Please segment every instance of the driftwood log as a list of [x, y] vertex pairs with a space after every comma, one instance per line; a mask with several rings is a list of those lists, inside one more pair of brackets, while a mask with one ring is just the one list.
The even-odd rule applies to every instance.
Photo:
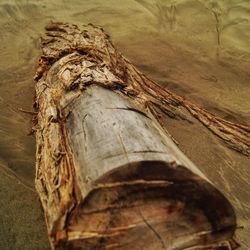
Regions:
[[249, 129], [248, 127], [223, 120], [198, 107], [194, 104], [162, 88], [141, 73], [114, 48], [107, 34], [100, 28], [91, 25], [85, 26], [81, 29], [74, 25], [56, 23], [52, 23], [46, 27], [46, 38], [42, 39], [42, 54], [36, 76], [36, 94], [35, 107], [37, 111], [36, 123], [34, 127], [37, 142], [36, 165], [36, 187], [39, 194], [45, 214], [50, 241], [53, 249], [122, 249], [146, 249], [150, 250], [167, 249], [235, 249], [237, 244], [232, 239], [236, 226], [236, 218], [232, 207], [226, 199], [178, 148], [164, 126], [164, 117], [168, 116], [175, 119], [186, 119], [182, 112], [182, 108], [186, 109], [216, 135], [223, 139], [228, 146], [246, 155], [250, 154]]

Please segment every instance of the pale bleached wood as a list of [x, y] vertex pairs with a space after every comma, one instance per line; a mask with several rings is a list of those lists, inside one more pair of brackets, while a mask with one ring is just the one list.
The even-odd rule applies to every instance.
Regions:
[[[155, 86], [144, 91], [139, 79], [144, 77], [131, 66], [114, 48], [102, 30], [93, 26], [87, 26], [82, 31], [73, 25], [63, 24], [51, 24], [48, 28], [48, 39], [43, 41], [43, 56], [40, 62], [41, 66], [38, 70], [36, 89], [36, 107], [38, 111], [36, 131], [37, 144], [36, 187], [39, 193], [45, 213], [52, 249], [146, 249], [150, 250], [165, 249], [232, 249], [236, 247], [232, 239], [236, 225], [236, 218], [232, 207], [226, 199], [199, 170], [177, 147], [160, 123], [158, 110], [164, 107], [152, 96], [162, 95], [162, 91], [157, 92]], [[174, 112], [172, 103], [166, 98], [164, 112], [169, 113]], [[173, 115], [182, 116], [177, 111]]]
[[73, 150], [77, 156], [77, 160], [83, 166], [80, 171], [88, 177], [87, 179], [96, 180], [111, 170], [121, 166], [129, 164], [130, 162], [151, 161], [164, 161], [168, 163], [175, 162], [176, 164], [188, 166], [189, 169], [205, 178], [203, 174], [186, 158], [172, 141], [164, 133], [158, 124], [151, 115], [139, 110], [127, 100], [112, 91], [92, 85], [75, 102], [67, 107], [69, 113], [67, 127]]

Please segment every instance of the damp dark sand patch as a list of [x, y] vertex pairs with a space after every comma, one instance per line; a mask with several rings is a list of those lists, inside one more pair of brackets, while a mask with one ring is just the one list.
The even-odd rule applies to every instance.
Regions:
[[39, 249], [43, 250], [50, 249], [49, 244], [47, 239], [45, 222], [44, 218], [37, 195], [33, 187], [23, 183], [21, 179], [16, 178], [12, 173], [1, 166], [0, 169], [0, 240], [0, 249]]

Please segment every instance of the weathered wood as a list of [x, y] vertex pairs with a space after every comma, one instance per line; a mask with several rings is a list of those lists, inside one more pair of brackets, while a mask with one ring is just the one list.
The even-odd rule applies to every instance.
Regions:
[[[35, 105], [38, 112], [36, 129], [37, 146], [36, 187], [39, 193], [45, 213], [51, 245], [55, 249], [179, 249], [233, 249], [237, 246], [232, 239], [236, 225], [236, 218], [232, 207], [226, 199], [178, 148], [162, 126], [164, 120], [162, 114], [184, 119], [183, 115], [177, 110], [177, 106], [184, 106], [205, 124], [212, 116], [213, 124], [206, 124], [216, 134], [226, 140], [230, 138], [229, 145], [244, 153], [248, 153], [247, 127], [227, 122], [210, 114], [184, 99], [164, 90], [141, 74], [122, 56], [114, 48], [108, 37], [100, 28], [90, 25], [81, 30], [73, 25], [54, 23], [48, 26], [47, 38], [43, 40], [43, 54], [36, 76], [36, 100]], [[239, 143], [235, 142], [238, 135], [242, 139]], [[218, 126], [222, 126], [226, 130], [225, 134]]]

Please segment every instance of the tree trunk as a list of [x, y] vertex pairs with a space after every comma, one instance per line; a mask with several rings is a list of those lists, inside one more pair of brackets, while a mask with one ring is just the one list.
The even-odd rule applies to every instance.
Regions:
[[43, 53], [36, 76], [36, 97], [35, 106], [38, 112], [35, 129], [37, 142], [36, 187], [41, 199], [45, 214], [52, 249], [146, 249], [150, 250], [167, 249], [234, 249], [237, 245], [232, 239], [236, 225], [236, 218], [231, 205], [226, 199], [177, 147], [164, 127], [164, 115], [179, 119], [186, 119], [178, 107], [185, 108], [231, 147], [247, 155], [249, 154], [249, 127], [231, 123], [214, 116], [188, 101], [161, 88], [138, 71], [116, 50], [103, 30], [92, 25], [86, 26], [81, 30], [75, 25], [53, 23], [47, 26], [47, 38], [42, 41]]

